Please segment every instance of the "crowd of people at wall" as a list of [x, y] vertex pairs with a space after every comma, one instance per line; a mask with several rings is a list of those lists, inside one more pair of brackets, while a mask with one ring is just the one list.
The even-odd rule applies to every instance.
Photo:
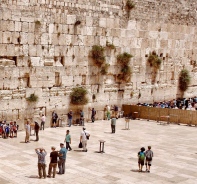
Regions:
[[170, 101], [157, 102], [151, 103], [139, 103], [136, 105], [143, 106], [151, 107], [162, 108], [171, 108], [175, 109], [192, 110], [197, 110], [197, 98], [196, 96], [192, 98], [182, 98], [174, 99]]
[[2, 136], [2, 138], [6, 139], [10, 137], [11, 138], [17, 137], [17, 132], [19, 127], [16, 123], [16, 121], [8, 123], [5, 121], [0, 121], [0, 133]]

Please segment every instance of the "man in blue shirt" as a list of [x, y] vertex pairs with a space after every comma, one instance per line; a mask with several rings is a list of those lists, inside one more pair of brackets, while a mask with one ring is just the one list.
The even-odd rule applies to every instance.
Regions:
[[[45, 149], [41, 148], [36, 148], [35, 151], [37, 153], [38, 157], [38, 172], [40, 180], [42, 177], [42, 175], [45, 179], [46, 177], [46, 171], [45, 156], [47, 155], [47, 151], [46, 153]], [[38, 151], [39, 150], [41, 151]]]
[[67, 149], [65, 148], [63, 143], [60, 143], [60, 146], [61, 148], [59, 152], [59, 159], [58, 164], [59, 170], [58, 174], [64, 174], [65, 172], [65, 163], [66, 159]]

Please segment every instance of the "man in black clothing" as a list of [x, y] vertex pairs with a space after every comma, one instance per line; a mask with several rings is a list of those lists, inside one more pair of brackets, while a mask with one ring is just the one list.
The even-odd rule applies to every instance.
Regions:
[[39, 141], [39, 135], [38, 135], [40, 127], [38, 123], [36, 122], [35, 121], [35, 126], [34, 127], [36, 136], [36, 140], [34, 141]]
[[46, 176], [50, 178], [51, 176], [52, 168], [53, 170], [53, 178], [55, 178], [57, 164], [58, 152], [54, 150], [56, 149], [53, 145], [51, 148], [52, 152], [50, 154], [50, 164], [49, 165], [48, 176]]
[[92, 111], [91, 118], [93, 124], [95, 120], [96, 110], [95, 112], [94, 108], [92, 108]]

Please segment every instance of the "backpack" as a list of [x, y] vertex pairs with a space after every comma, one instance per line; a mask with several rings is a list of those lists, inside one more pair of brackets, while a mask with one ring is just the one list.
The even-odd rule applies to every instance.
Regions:
[[139, 152], [138, 156], [139, 154], [139, 159], [141, 160], [145, 160], [145, 153], [143, 152]]

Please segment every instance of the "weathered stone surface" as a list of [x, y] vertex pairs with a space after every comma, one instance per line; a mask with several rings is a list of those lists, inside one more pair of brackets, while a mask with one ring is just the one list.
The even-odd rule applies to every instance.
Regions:
[[[197, 18], [195, 8], [197, 4], [195, 0], [176, 2], [169, 0], [164, 0], [153, 1], [147, 0], [135, 2], [135, 8], [128, 13], [125, 7], [126, 0], [122, 1], [117, 0], [101, 1], [75, 1], [71, 3], [68, 1], [41, 1], [37, 3], [30, 1], [19, 0], [17, 1], [2, 1], [0, 6], [0, 77], [2, 82], [0, 84], [0, 92], [2, 92], [1, 104], [11, 113], [13, 109], [16, 118], [15, 108], [20, 110], [21, 115], [20, 118], [27, 118], [24, 114], [28, 105], [25, 98], [26, 94], [30, 94], [29, 90], [38, 94], [39, 98], [39, 102], [35, 105], [35, 116], [39, 116], [36, 109], [47, 106], [46, 114], [51, 114], [51, 111], [56, 108], [60, 111], [67, 111], [70, 105], [69, 94], [72, 88], [78, 85], [86, 87], [88, 90], [89, 102], [86, 108], [94, 106], [100, 110], [106, 103], [115, 104], [159, 101], [166, 100], [178, 97], [178, 79], [181, 69], [185, 68], [189, 70], [192, 77], [191, 84], [184, 97], [195, 96], [197, 91], [196, 80], [197, 36], [196, 22]], [[116, 59], [117, 55], [124, 52], [128, 52], [134, 56], [130, 61], [130, 65], [132, 70], [131, 83], [127, 83], [119, 80], [117, 76], [123, 70]], [[110, 64], [107, 75], [100, 75], [101, 68], [95, 64], [91, 57], [91, 50], [93, 45], [102, 45], [105, 49], [106, 63]], [[147, 62], [148, 55], [154, 50], [163, 60], [162, 64], [157, 73], [155, 84], [152, 84], [152, 79], [153, 71]], [[23, 101], [21, 103], [17, 103], [13, 106], [6, 106], [8, 100], [11, 104], [14, 99]], [[106, 42], [114, 45], [115, 49], [106, 47]], [[93, 103], [91, 98], [94, 93], [97, 97]], [[134, 94], [132, 98], [130, 96], [130, 90], [134, 90]], [[142, 98], [138, 99], [139, 90]], [[10, 91], [10, 93], [2, 93], [6, 90]]]

